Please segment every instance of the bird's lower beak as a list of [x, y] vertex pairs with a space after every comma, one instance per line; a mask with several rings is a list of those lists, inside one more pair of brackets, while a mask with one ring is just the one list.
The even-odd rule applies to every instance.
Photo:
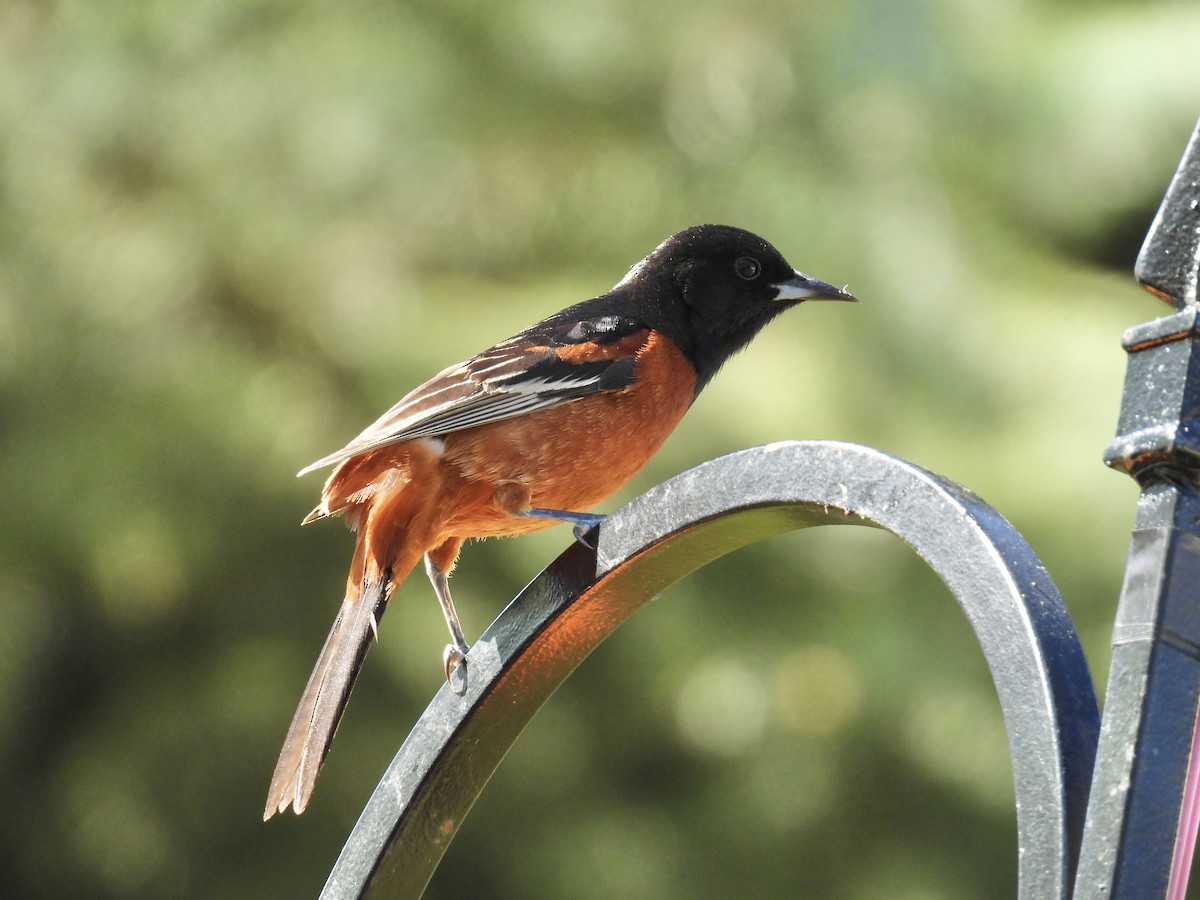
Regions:
[[779, 301], [832, 300], [859, 302], [857, 298], [846, 291], [830, 284], [813, 278], [795, 270], [793, 278], [772, 285], [777, 291], [775, 299]]

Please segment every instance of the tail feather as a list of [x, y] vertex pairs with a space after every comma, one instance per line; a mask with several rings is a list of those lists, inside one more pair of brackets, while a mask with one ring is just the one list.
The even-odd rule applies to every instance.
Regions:
[[391, 592], [391, 572], [378, 581], [365, 584], [360, 597], [345, 599], [310, 677], [288, 731], [272, 778], [264, 814], [264, 821], [292, 806], [298, 815], [308, 804], [319, 772], [338, 726], [358, 674]]
[[[423, 501], [425, 495], [408, 490], [413, 482], [413, 448], [400, 445], [390, 454], [365, 454], [341, 465], [324, 485], [321, 503], [305, 521], [340, 513], [359, 532], [347, 582], [346, 597], [324, 645], [289, 728], [271, 782], [264, 814], [264, 821], [292, 806], [297, 814], [305, 810], [356, 679], [391, 593], [419, 562], [429, 543], [429, 516], [438, 510]], [[424, 453], [423, 485], [437, 497], [438, 454]]]

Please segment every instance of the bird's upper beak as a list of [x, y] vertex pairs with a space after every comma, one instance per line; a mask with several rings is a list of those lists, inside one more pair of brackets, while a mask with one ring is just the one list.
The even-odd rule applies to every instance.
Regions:
[[798, 271], [794, 271], [792, 279], [772, 284], [776, 291], [776, 301], [833, 300], [859, 302], [853, 295], [828, 283], [813, 278]]

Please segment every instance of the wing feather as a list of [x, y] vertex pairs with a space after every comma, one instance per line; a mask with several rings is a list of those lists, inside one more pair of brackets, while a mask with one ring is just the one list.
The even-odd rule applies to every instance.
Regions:
[[420, 438], [429, 438], [519, 416], [601, 392], [620, 389], [633, 379], [633, 356], [648, 336], [648, 328], [637, 320], [615, 314], [585, 316], [587, 304], [582, 304], [544, 321], [464, 362], [447, 368], [411, 392], [341, 450], [320, 459], [300, 471], [300, 475], [388, 445]]

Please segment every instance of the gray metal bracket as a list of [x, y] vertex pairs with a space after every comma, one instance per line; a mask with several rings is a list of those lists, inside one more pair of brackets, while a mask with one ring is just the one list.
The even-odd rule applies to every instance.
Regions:
[[590, 537], [597, 549], [575, 543], [521, 592], [477, 641], [468, 658], [468, 690], [459, 697], [443, 686], [416, 724], [374, 792], [328, 878], [322, 897], [419, 897], [472, 804], [533, 715], [585, 657], [641, 605], [690, 572], [744, 545], [788, 531], [835, 523], [885, 528], [911, 545], [949, 587], [975, 631], [994, 680], [1010, 744], [1016, 789], [1020, 895], [1032, 898], [1067, 897], [1076, 862], [1098, 730], [1098, 715], [1091, 678], [1072, 623], [1048, 574], [1023, 538], [987, 504], [955, 483], [878, 450], [834, 442], [786, 442], [739, 452], [704, 464], [648, 491], [611, 516]]

